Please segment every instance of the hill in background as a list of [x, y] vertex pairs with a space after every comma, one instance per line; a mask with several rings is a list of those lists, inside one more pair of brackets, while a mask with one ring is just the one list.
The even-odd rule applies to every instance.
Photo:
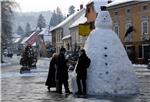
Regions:
[[14, 23], [13, 29], [14, 33], [16, 31], [19, 25], [23, 28], [24, 31], [27, 23], [28, 23], [32, 26], [31, 27], [32, 30], [36, 28], [38, 18], [41, 13], [44, 17], [46, 21], [46, 25], [48, 25], [50, 21], [52, 14], [52, 12], [50, 11], [42, 11], [40, 12], [22, 12], [24, 13], [20, 12], [15, 12], [14, 16], [14, 20], [13, 25]]

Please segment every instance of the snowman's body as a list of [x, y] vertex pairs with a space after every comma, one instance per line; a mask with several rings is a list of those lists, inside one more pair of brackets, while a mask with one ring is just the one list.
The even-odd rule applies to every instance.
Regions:
[[85, 44], [85, 49], [88, 56], [91, 60], [91, 64], [87, 71], [87, 94], [94, 95], [125, 95], [134, 94], [138, 93], [138, 85], [137, 78], [134, 71], [132, 64], [128, 57], [126, 52], [120, 40], [115, 32], [111, 30], [112, 26], [112, 21], [108, 12], [109, 11], [101, 11], [98, 15], [98, 16], [95, 23], [96, 29], [93, 30], [89, 36]]

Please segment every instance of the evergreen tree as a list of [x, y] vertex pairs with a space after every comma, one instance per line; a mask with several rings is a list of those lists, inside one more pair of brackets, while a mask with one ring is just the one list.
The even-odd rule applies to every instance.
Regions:
[[40, 30], [41, 31], [43, 27], [44, 29], [46, 26], [46, 21], [43, 15], [41, 14], [40, 14], [38, 19], [37, 26]]
[[54, 10], [54, 11], [50, 21], [50, 26], [55, 26], [61, 22], [63, 21], [63, 15], [59, 7], [58, 6], [56, 10]]
[[31, 27], [29, 23], [27, 23], [25, 29], [25, 33], [26, 35], [30, 33], [31, 31]]
[[24, 35], [24, 31], [21, 26], [18, 26], [16, 33], [22, 36]]
[[75, 11], [75, 7], [72, 5], [71, 5], [68, 10], [69, 15], [72, 15]]

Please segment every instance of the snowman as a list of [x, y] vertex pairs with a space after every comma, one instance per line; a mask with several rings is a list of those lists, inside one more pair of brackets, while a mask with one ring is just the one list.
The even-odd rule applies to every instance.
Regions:
[[120, 40], [117, 35], [113, 30], [112, 32], [112, 21], [108, 11], [100, 11], [97, 17], [95, 22], [95, 26], [96, 28], [92, 31], [87, 40], [85, 44], [85, 49], [87, 53], [91, 60], [91, 64], [89, 68], [88, 67], [87, 78], [87, 92], [88, 94], [97, 95], [127, 95], [136, 94], [139, 92], [138, 85], [138, 81], [136, 76], [131, 62], [128, 57], [126, 52]]
[[[137, 94], [139, 91], [138, 85], [138, 81], [136, 76], [131, 62], [128, 57], [126, 52], [120, 40], [117, 35], [113, 30], [112, 32], [112, 21], [108, 11], [100, 11], [97, 17], [95, 22], [95, 26], [96, 28], [92, 31], [91, 32], [85, 44], [84, 50], [85, 49], [88, 56], [91, 60], [91, 64], [87, 71], [87, 94], [92, 95], [115, 95], [113, 96], [122, 95], [130, 95]], [[72, 80], [73, 92], [76, 90], [75, 79], [73, 82]]]

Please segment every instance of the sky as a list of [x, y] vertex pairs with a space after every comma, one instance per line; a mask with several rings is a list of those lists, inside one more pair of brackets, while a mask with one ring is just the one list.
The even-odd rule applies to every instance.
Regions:
[[[35, 12], [42, 11], [46, 11], [50, 10], [52, 11], [57, 8], [57, 6], [61, 9], [63, 14], [67, 14], [68, 13], [68, 9], [70, 5], [74, 5], [77, 11], [78, 8], [79, 10], [80, 4], [83, 4], [85, 8], [85, 5], [91, 0], [15, 0], [20, 6], [20, 11], [23, 12], [30, 12], [34, 11]], [[102, 1], [108, 1], [106, 0], [99, 0]]]
[[52, 11], [57, 8], [57, 6], [61, 9], [64, 14], [67, 13], [68, 9], [70, 5], [74, 5], [76, 8], [77, 9], [79, 8], [80, 4], [85, 4], [89, 2], [89, 0], [15, 0], [20, 6], [21, 13], [22, 12], [28, 12], [35, 11], [33, 12], [42, 11], [46, 11], [50, 10]]

